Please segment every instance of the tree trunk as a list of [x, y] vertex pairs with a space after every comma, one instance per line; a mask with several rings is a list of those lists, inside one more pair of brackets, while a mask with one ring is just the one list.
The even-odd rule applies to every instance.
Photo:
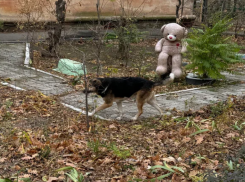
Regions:
[[203, 7], [202, 12], [202, 22], [204, 22], [208, 19], [207, 16], [208, 2], [208, 0], [203, 0], [203, 5], [202, 9]]
[[128, 24], [126, 18], [122, 16], [121, 18], [120, 16], [119, 25], [119, 31], [118, 35], [119, 43], [119, 48], [118, 52], [120, 53], [121, 57], [121, 59], [125, 61], [125, 66], [127, 66], [129, 58], [129, 55], [130, 43], [127, 36], [126, 35], [125, 28], [126, 28]]
[[63, 26], [62, 28], [62, 26], [65, 20], [66, 8], [66, 1], [62, 0], [59, 0], [55, 2], [56, 6], [56, 15], [57, 23], [55, 25], [54, 29], [54, 33], [50, 31], [49, 33], [48, 31], [49, 37], [49, 51], [52, 55], [57, 53], [57, 47], [60, 42], [60, 40]]
[[176, 22], [179, 23], [180, 22], [179, 17], [180, 17], [179, 14], [179, 10], [181, 6], [181, 0], [178, 0], [178, 5], [176, 5]]
[[97, 77], [99, 77], [99, 76], [102, 72], [101, 64], [100, 60], [101, 54], [102, 43], [101, 36], [101, 21], [100, 14], [101, 16], [100, 4], [100, 0], [97, 0], [96, 9], [97, 9], [98, 25], [96, 29], [97, 37], [98, 42], [96, 43], [97, 51]]

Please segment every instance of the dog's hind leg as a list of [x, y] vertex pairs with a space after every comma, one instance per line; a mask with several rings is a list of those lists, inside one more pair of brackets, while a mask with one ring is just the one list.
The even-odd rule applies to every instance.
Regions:
[[118, 107], [119, 112], [119, 114], [120, 112], [119, 117], [115, 118], [118, 120], [121, 120], [123, 115], [122, 102], [123, 101], [118, 101], [120, 102], [116, 102]]
[[138, 93], [137, 91], [136, 100], [137, 105], [138, 109], [138, 113], [132, 118], [133, 121], [134, 119], [134, 121], [138, 119], [138, 118], [143, 112], [143, 106], [146, 102], [148, 97], [150, 96], [151, 92], [147, 91], [139, 91]]
[[96, 112], [100, 111], [112, 106], [113, 104], [113, 102], [110, 102], [106, 103], [105, 101], [105, 103], [98, 107], [93, 111], [91, 111], [93, 112], [88, 114], [89, 116], [93, 116]]
[[142, 102], [137, 102], [138, 112], [132, 119], [134, 121], [136, 121], [138, 118], [143, 112], [143, 107], [144, 103]]
[[149, 99], [151, 100], [147, 101], [147, 103], [158, 110], [161, 116], [163, 115], [163, 113], [156, 101], [156, 99], [154, 95]]

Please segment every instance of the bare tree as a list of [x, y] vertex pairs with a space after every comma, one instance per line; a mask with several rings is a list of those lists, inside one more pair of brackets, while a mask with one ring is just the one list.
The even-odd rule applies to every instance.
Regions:
[[35, 1], [23, 0], [18, 0], [18, 10], [20, 14], [23, 19], [23, 21], [18, 22], [18, 28], [26, 30], [27, 32], [26, 42], [30, 42], [34, 40], [31, 39], [30, 41], [30, 34], [33, 33], [33, 34], [35, 33], [35, 29], [40, 28], [41, 28], [42, 24], [40, 22], [40, 17], [43, 17], [45, 4], [44, 0], [38, 0], [40, 1], [33, 0]]
[[[178, 0], [178, 4], [176, 6], [176, 22], [179, 23], [180, 23], [180, 17], [182, 16], [183, 12], [183, 10], [181, 16], [179, 12], [181, 5], [181, 0]], [[183, 6], [182, 5], [182, 7], [183, 7]]]
[[97, 12], [98, 23], [96, 29], [96, 37], [97, 41], [96, 46], [97, 50], [96, 54], [97, 70], [97, 76], [99, 76], [100, 75], [102, 71], [100, 59], [101, 57], [102, 42], [101, 27], [101, 17], [100, 19], [101, 11], [101, 7], [100, 0], [97, 0], [96, 8]]
[[62, 0], [59, 0], [55, 2], [56, 8], [55, 14], [56, 16], [56, 23], [54, 27], [54, 33], [51, 31], [48, 32], [49, 38], [49, 52], [52, 54], [56, 54], [57, 52], [57, 47], [60, 41], [63, 26], [64, 20], [65, 22], [66, 8], [66, 1]]
[[135, 40], [133, 36], [139, 36], [134, 34], [136, 33], [134, 32], [139, 33], [139, 31], [134, 31], [138, 28], [135, 25], [135, 21], [136, 21], [135, 17], [140, 16], [142, 13], [146, 0], [142, 0], [139, 6], [134, 8], [133, 4], [132, 6], [133, 0], [117, 0], [116, 3], [118, 4], [120, 8], [120, 12], [119, 17], [117, 20], [119, 22], [117, 28], [116, 26], [116, 31], [118, 39], [119, 45], [118, 52], [120, 55], [121, 59], [125, 61], [125, 66], [127, 66], [129, 61], [131, 46], [132, 39], [133, 40]]

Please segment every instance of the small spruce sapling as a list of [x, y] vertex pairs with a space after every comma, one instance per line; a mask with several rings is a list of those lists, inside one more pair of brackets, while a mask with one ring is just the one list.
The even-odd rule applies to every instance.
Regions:
[[225, 78], [221, 73], [222, 71], [226, 71], [232, 74], [232, 70], [229, 69], [231, 64], [239, 63], [240, 62], [244, 62], [237, 54], [242, 47], [231, 41], [232, 36], [223, 36], [223, 33], [228, 30], [232, 27], [232, 22], [231, 24], [232, 19], [224, 18], [220, 20], [211, 28], [203, 24], [203, 29], [194, 29], [189, 33], [188, 37], [185, 41], [188, 43], [187, 48], [188, 52], [186, 54], [191, 63], [185, 68], [191, 70], [201, 78], [207, 78], [209, 77], [215, 79]]

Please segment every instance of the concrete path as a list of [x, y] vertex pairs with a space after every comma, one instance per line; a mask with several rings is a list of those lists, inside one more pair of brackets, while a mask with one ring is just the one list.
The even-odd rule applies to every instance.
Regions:
[[[70, 95], [69, 92], [74, 90], [67, 84], [62, 84], [63, 80], [54, 76], [28, 68], [23, 65], [25, 57], [25, 44], [17, 43], [14, 44], [0, 43], [0, 77], [5, 78], [10, 78], [13, 85], [28, 90], [38, 90], [47, 95], [55, 95], [66, 94], [60, 98], [62, 102], [71, 106], [81, 109], [85, 109], [85, 95], [79, 92], [74, 92]], [[196, 110], [205, 105], [222, 100], [226, 100], [229, 95], [236, 95], [238, 96], [245, 95], [245, 84], [240, 84], [223, 87], [215, 88], [212, 87], [204, 89], [195, 89], [182, 91], [160, 95], [157, 96], [157, 100], [160, 106], [163, 110], [165, 114], [170, 114], [169, 110], [175, 108], [182, 111], [191, 109]], [[123, 120], [130, 120], [137, 112], [136, 104], [132, 101], [127, 101], [123, 103], [124, 116]], [[118, 112], [116, 104], [111, 107], [97, 114], [108, 119], [114, 119], [118, 116]], [[147, 118], [156, 116], [159, 113], [149, 105], [144, 105], [144, 112], [141, 118]], [[102, 99], [89, 95], [89, 104], [91, 109], [96, 106], [102, 104]], [[245, 75], [228, 75], [226, 76], [233, 80], [241, 80], [245, 81]]]
[[12, 84], [16, 86], [24, 89], [39, 90], [43, 93], [47, 95], [58, 95], [72, 90], [69, 86], [62, 84], [63, 80], [55, 77], [35, 70], [25, 67], [24, 66], [25, 54], [26, 44], [20, 43], [10, 44], [12, 43], [6, 44], [8, 43], [0, 43], [0, 77], [4, 78], [8, 78], [10, 79]]

